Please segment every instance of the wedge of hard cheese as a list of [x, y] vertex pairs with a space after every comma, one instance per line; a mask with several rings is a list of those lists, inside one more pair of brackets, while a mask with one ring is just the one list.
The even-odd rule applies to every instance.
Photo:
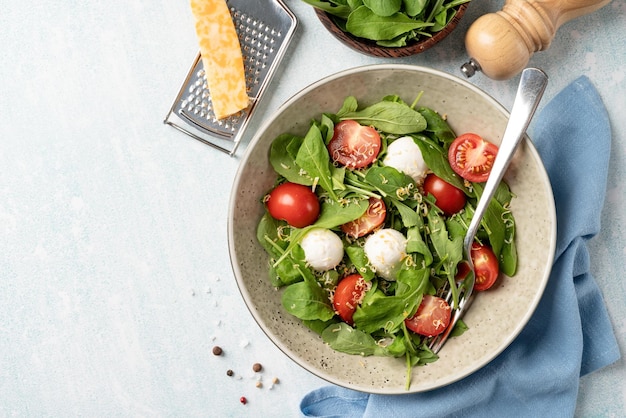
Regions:
[[245, 73], [241, 48], [232, 18], [225, 0], [191, 0], [191, 7], [195, 20], [196, 33], [199, 41], [200, 51], [210, 94], [214, 113], [219, 120], [234, 114], [248, 106], [249, 100], [246, 91]]

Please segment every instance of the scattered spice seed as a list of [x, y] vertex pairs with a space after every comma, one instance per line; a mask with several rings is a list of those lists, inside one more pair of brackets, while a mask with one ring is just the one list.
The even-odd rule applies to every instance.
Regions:
[[254, 373], [255, 372], [260, 372], [262, 369], [263, 368], [261, 364], [259, 363], [255, 363], [252, 368], [253, 368]]
[[279, 383], [279, 379], [276, 377], [275, 376], [272, 380], [273, 385], [274, 384], [278, 384]]
[[213, 354], [217, 356], [220, 356], [223, 352], [222, 348], [218, 346], [214, 346], [212, 350]]
[[228, 377], [229, 376], [233, 376], [234, 374], [233, 370], [229, 369], [228, 369], [226, 373]]
[[255, 385], [258, 388], [262, 388], [263, 385], [261, 381], [257, 381]]
[[241, 398], [239, 399], [242, 404], [244, 405], [248, 402], [247, 401], [246, 397], [242, 396], [243, 397], [239, 397]]

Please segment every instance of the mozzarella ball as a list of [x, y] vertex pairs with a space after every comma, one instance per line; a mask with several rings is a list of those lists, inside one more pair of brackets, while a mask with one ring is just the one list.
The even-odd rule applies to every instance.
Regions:
[[300, 245], [304, 250], [306, 262], [314, 269], [321, 272], [335, 268], [342, 260], [344, 253], [343, 245], [341, 240], [338, 235], [328, 229], [316, 228], [308, 232], [301, 241]]
[[413, 178], [416, 183], [420, 184], [426, 175], [428, 168], [423, 158], [420, 148], [411, 137], [407, 136], [397, 139], [389, 144], [386, 155], [383, 160], [384, 165], [396, 168], [397, 170], [406, 174]]
[[403, 234], [394, 229], [386, 228], [377, 231], [368, 237], [364, 245], [364, 251], [370, 263], [378, 275], [388, 280], [395, 280], [396, 273], [401, 264], [402, 259], [406, 256], [407, 239]]

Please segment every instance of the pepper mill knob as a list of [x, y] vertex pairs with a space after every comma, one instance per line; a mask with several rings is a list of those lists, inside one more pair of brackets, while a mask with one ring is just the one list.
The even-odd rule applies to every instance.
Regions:
[[525, 68], [534, 52], [548, 49], [559, 27], [568, 21], [583, 15], [591, 13], [609, 3], [612, 0], [507, 0], [501, 11], [484, 15], [475, 21], [467, 31], [465, 41], [466, 49], [471, 59], [460, 68], [467, 77], [473, 76], [477, 71], [481, 71], [490, 78], [497, 80], [510, 79]]

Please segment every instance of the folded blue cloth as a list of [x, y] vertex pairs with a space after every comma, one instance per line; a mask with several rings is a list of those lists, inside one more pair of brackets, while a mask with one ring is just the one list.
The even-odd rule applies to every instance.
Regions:
[[577, 79], [556, 96], [538, 115], [531, 126], [531, 136], [548, 172], [554, 193], [557, 215], [557, 244], [554, 265], [544, 294], [534, 314], [520, 335], [504, 352], [482, 369], [454, 384], [429, 392], [396, 396], [367, 394], [335, 386], [322, 387], [307, 394], [300, 403], [303, 416], [320, 417], [485, 417], [501, 417], [574, 416], [580, 376], [619, 360], [620, 353], [601, 293], [589, 270], [589, 258], [586, 242], [600, 231], [600, 216], [605, 196], [611, 133], [606, 109], [593, 85], [584, 76]]

